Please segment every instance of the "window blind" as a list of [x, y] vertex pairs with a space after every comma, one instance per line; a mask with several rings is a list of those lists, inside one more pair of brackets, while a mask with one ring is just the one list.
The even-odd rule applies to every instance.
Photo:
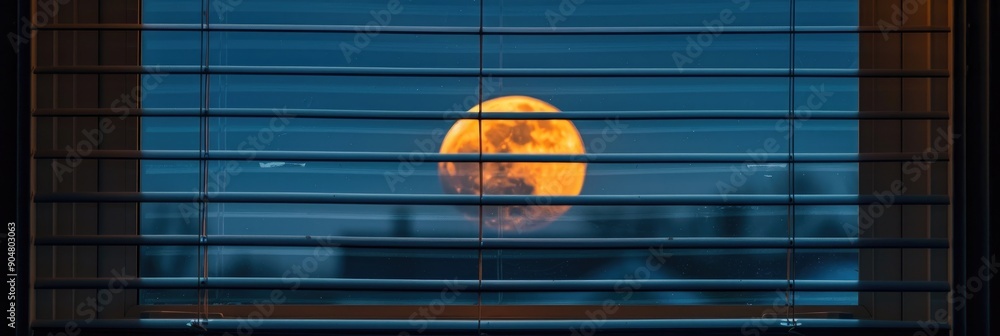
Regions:
[[[63, 330], [70, 324], [92, 333], [156, 331], [460, 334], [703, 332], [907, 333], [950, 328], [936, 314], [947, 307], [948, 208], [949, 108], [948, 1], [929, 1], [911, 13], [904, 1], [511, 1], [145, 1], [73, 6], [60, 20], [34, 26], [39, 34], [35, 56], [36, 179], [43, 180], [34, 196], [39, 228], [34, 242], [42, 265], [33, 282], [43, 305], [36, 313], [35, 331]], [[490, 151], [488, 146], [518, 143], [517, 132], [503, 127], [519, 121], [569, 121], [580, 135], [584, 153]], [[527, 95], [561, 111], [483, 111], [488, 100]], [[445, 134], [470, 121], [475, 139], [461, 152], [443, 153]], [[584, 185], [578, 195], [543, 192], [578, 179]], [[585, 173], [543, 173], [568, 169], [586, 163]], [[536, 125], [533, 142], [547, 135]]]

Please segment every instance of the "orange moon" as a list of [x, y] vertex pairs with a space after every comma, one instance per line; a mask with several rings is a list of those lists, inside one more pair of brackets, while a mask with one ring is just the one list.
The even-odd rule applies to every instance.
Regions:
[[[482, 186], [483, 194], [555, 196], [569, 196], [578, 195], [582, 189], [586, 172], [586, 163], [551, 162], [483, 162], [481, 174], [478, 162], [440, 162], [438, 168], [443, 188], [446, 192], [460, 194], [480, 194]], [[482, 144], [482, 153], [551, 154], [585, 154], [582, 138], [573, 123], [568, 120], [480, 120], [464, 119], [456, 122], [446, 135], [442, 143], [440, 153], [479, 153]], [[510, 206], [483, 206], [482, 220], [484, 225], [506, 231], [529, 231], [544, 227], [566, 212], [571, 206], [514, 205]], [[508, 96], [488, 100], [482, 103], [482, 112], [544, 112], [559, 113], [559, 109], [543, 101], [528, 96]], [[466, 212], [466, 218], [479, 221], [478, 208], [475, 213]], [[481, 110], [479, 104], [468, 111], [476, 114]], [[481, 121], [483, 130], [478, 129]]]

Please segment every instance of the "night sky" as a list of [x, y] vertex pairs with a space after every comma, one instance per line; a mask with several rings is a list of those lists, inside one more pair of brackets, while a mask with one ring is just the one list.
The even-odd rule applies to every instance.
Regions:
[[[793, 58], [796, 68], [857, 69], [859, 37], [852, 33], [795, 36], [794, 51], [788, 34], [711, 34], [717, 30], [790, 25], [788, 0], [634, 0], [630, 1], [586, 0], [567, 16], [558, 1], [482, 0], [484, 27], [696, 27], [702, 34], [642, 35], [486, 35], [481, 44], [477, 34], [401, 34], [234, 32], [143, 31], [143, 65], [202, 65], [204, 42], [209, 66], [383, 67], [467, 69], [505, 69], [576, 68], [656, 68], [683, 71], [707, 68], [788, 69]], [[208, 104], [211, 109], [258, 109], [279, 111], [259, 118], [210, 117], [209, 150], [402, 152], [418, 159], [401, 162], [319, 162], [219, 161], [210, 163], [211, 191], [407, 194], [443, 194], [436, 163], [420, 161], [421, 153], [436, 153], [453, 120], [320, 119], [294, 116], [298, 110], [415, 111], [464, 111], [478, 103], [479, 79], [475, 77], [230, 75], [208, 77]], [[482, 79], [484, 99], [512, 95], [534, 96], [564, 111], [788, 111], [792, 101], [798, 111], [858, 111], [858, 78], [758, 77], [663, 77], [541, 78], [496, 76]], [[589, 153], [787, 153], [793, 144], [796, 153], [858, 153], [858, 122], [853, 120], [801, 120], [790, 138], [787, 121], [758, 119], [629, 120], [574, 120]], [[264, 235], [335, 235], [380, 237], [478, 237], [479, 227], [454, 206], [251, 204], [211, 204], [207, 220], [209, 234]], [[528, 232], [483, 231], [483, 237], [788, 237], [787, 206], [662, 206], [630, 207], [576, 206], [548, 227]], [[363, 25], [380, 20], [391, 26], [446, 26], [479, 29], [480, 1], [401, 0], [396, 14], [378, 16], [391, 8], [392, 1], [243, 0], [239, 5], [214, 7], [209, 24]], [[787, 164], [749, 162], [709, 164], [589, 164], [582, 195], [687, 194], [788, 194], [790, 187]], [[484, 279], [620, 279], [642, 263], [646, 251], [485, 251]], [[476, 278], [477, 251], [441, 250], [426, 251], [345, 249], [313, 275], [319, 277]], [[677, 250], [654, 278], [712, 278], [785, 279], [785, 250]], [[210, 258], [211, 276], [277, 276], [310, 252], [303, 248], [215, 248]], [[795, 164], [794, 189], [801, 194], [858, 194], [858, 164], [803, 164]], [[199, 149], [199, 118], [184, 117], [142, 117], [142, 149]], [[848, 237], [843, 225], [857, 225], [857, 206], [797, 206], [795, 234], [800, 237]], [[857, 251], [818, 251], [797, 251], [796, 278], [857, 280]], [[172, 74], [144, 93], [144, 108], [199, 108], [204, 101], [201, 76]], [[143, 161], [142, 191], [198, 191], [199, 173], [197, 161]], [[197, 234], [197, 203], [185, 204], [143, 204], [143, 234]], [[858, 0], [796, 1], [795, 26], [858, 26]], [[196, 274], [193, 248], [146, 247], [143, 276], [182, 276], [177, 272]], [[201, 0], [145, 0], [143, 23], [201, 23]], [[694, 293], [650, 293], [631, 299], [648, 303], [771, 303], [774, 293], [731, 293], [723, 296]], [[484, 297], [484, 303], [595, 303], [614, 293], [506, 294]], [[354, 294], [326, 292], [301, 296], [303, 302], [423, 302], [425, 295], [393, 293]], [[856, 293], [808, 293], [795, 304], [856, 304]], [[252, 292], [220, 291], [212, 299], [229, 302], [246, 300]], [[186, 293], [149, 290], [145, 295], [190, 300]]]

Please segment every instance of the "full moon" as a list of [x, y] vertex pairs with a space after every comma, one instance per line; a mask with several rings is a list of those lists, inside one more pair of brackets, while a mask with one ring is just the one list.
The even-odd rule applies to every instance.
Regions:
[[[586, 172], [586, 163], [552, 162], [483, 162], [481, 174], [478, 162], [440, 162], [438, 168], [443, 188], [446, 192], [461, 194], [481, 194], [556, 196], [569, 196], [578, 195], [582, 189]], [[441, 146], [440, 153], [479, 153], [481, 143], [483, 153], [551, 154], [584, 154], [585, 150], [581, 135], [570, 120], [478, 120], [464, 119], [456, 122], [446, 135]], [[515, 205], [511, 206], [483, 206], [482, 220], [484, 225], [506, 231], [530, 231], [544, 227], [565, 213], [571, 206]], [[559, 113], [559, 109], [543, 101], [528, 96], [507, 96], [481, 102], [482, 112], [544, 112]], [[464, 214], [471, 220], [480, 220], [477, 208], [474, 214], [470, 209]], [[470, 108], [469, 112], [476, 113], [481, 110], [479, 105]], [[478, 128], [482, 122], [482, 131]]]

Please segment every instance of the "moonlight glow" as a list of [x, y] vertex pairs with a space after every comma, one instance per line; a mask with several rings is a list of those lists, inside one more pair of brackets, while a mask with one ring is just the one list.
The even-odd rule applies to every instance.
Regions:
[[[556, 154], [585, 154], [582, 137], [570, 120], [481, 120], [483, 131], [479, 130], [479, 120], [464, 119], [457, 121], [444, 138], [440, 153], [480, 153], [480, 134], [483, 153]], [[566, 196], [579, 195], [583, 185], [586, 169], [586, 163], [484, 162], [482, 166], [482, 186], [485, 194], [515, 195]], [[513, 230], [522, 231], [538, 229], [553, 221], [567, 211], [570, 206], [484, 206], [483, 211], [483, 223], [489, 227], [498, 227], [505, 231]], [[480, 164], [475, 162], [440, 162], [439, 172], [444, 190], [453, 193], [478, 195], [480, 191]], [[482, 102], [482, 112], [560, 112], [556, 107], [537, 99], [524, 96], [506, 96]], [[478, 220], [479, 213], [465, 213], [470, 219]], [[469, 112], [477, 113], [480, 108], [477, 104]]]

